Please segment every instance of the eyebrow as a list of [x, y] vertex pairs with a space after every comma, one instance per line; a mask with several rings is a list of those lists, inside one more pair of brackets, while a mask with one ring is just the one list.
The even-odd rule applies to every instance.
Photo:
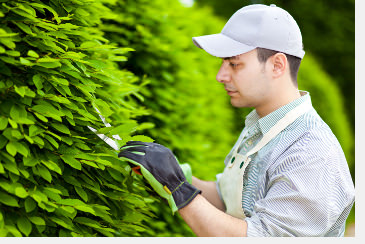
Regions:
[[225, 60], [235, 60], [239, 59], [239, 55], [237, 55], [235, 56], [222, 58]]

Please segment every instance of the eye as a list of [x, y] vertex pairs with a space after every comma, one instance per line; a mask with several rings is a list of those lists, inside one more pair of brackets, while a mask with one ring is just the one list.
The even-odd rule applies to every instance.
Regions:
[[239, 66], [241, 64], [237, 63], [234, 63], [230, 62], [230, 66], [233, 68], [235, 68]]

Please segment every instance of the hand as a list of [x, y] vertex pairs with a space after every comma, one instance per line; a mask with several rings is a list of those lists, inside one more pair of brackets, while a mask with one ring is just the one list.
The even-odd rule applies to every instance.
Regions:
[[188, 182], [174, 155], [171, 150], [157, 143], [148, 143], [136, 141], [131, 141], [121, 148], [121, 151], [118, 156], [126, 158], [130, 162], [141, 167], [141, 172], [144, 177], [152, 187], [159, 195], [167, 200], [173, 213], [189, 204], [201, 191], [197, 189]]

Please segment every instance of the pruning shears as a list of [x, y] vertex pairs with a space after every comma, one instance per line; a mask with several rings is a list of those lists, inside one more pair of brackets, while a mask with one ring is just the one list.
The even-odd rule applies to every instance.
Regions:
[[[88, 128], [111, 147], [116, 150], [119, 150], [120, 148], [120, 147], [117, 142], [104, 134], [101, 134], [97, 133], [97, 130], [90, 126], [87, 126]], [[95, 109], [98, 113], [101, 119], [106, 127], [110, 127], [112, 126], [108, 123], [107, 123], [105, 119], [101, 114], [98, 109], [94, 107]], [[133, 168], [131, 169], [137, 174], [142, 175], [141, 171], [140, 170], [140, 166], [131, 167]], [[121, 140], [120, 136], [118, 135], [113, 135], [112, 137], [117, 140]]]

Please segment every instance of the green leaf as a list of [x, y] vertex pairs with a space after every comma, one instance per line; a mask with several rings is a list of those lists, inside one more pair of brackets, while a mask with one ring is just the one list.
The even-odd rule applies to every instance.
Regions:
[[106, 166], [112, 166], [112, 163], [109, 161], [98, 158], [95, 160], [98, 164], [99, 163]]
[[18, 202], [14, 197], [3, 192], [0, 192], [0, 202], [6, 205], [14, 207], [19, 207]]
[[63, 227], [68, 229], [73, 230], [73, 225], [70, 219], [68, 219], [64, 217], [60, 217], [60, 218], [55, 217], [51, 216], [53, 217], [49, 217], [50, 220], [59, 225]]
[[90, 146], [89, 148], [85, 143], [77, 142], [79, 143], [75, 143], [74, 145], [79, 148], [83, 150], [91, 150]]
[[45, 132], [51, 135], [57, 139], [57, 140], [61, 141], [62, 139], [60, 136], [48, 130], [48, 131]]
[[64, 124], [56, 123], [51, 123], [51, 126], [57, 130], [63, 133], [71, 135], [70, 131]]
[[17, 87], [15, 84], [14, 86], [16, 94], [17, 93], [22, 97], [24, 97], [26, 90], [25, 92], [25, 87], [24, 86], [20, 87]]
[[14, 120], [19, 120], [19, 119], [23, 113], [23, 112], [20, 107], [15, 104], [11, 107], [10, 112], [10, 117]]
[[36, 63], [34, 64], [45, 68], [56, 68], [61, 66], [61, 63], [58, 61], [54, 61], [56, 62], [42, 62]]
[[91, 161], [84, 160], [80, 160], [80, 162], [82, 162], [84, 164], [88, 165], [92, 167], [97, 168], [99, 169], [100, 167], [95, 163]]
[[34, 35], [35, 35], [32, 31], [30, 27], [22, 22], [16, 21], [12, 21], [12, 23], [13, 23], [19, 27], [22, 31], [28, 34], [33, 36]]
[[64, 162], [68, 164], [72, 167], [76, 169], [81, 170], [82, 166], [81, 168], [81, 163], [73, 157], [70, 155], [62, 155], [61, 157]]
[[[66, 98], [61, 96], [57, 96], [48, 94], [44, 96], [47, 99], [54, 101], [58, 103], [70, 104], [71, 103], [70, 100], [69, 100]], [[70, 111], [68, 110], [61, 108], [62, 111]]]
[[38, 164], [38, 160], [36, 158], [30, 157], [23, 157], [23, 162], [24, 166], [27, 166], [32, 167]]
[[17, 149], [16, 150], [25, 157], [27, 157], [29, 154], [29, 148], [23, 145], [22, 143], [18, 142], [13, 142], [13, 143]]
[[36, 94], [28, 87], [26, 86], [16, 87], [18, 86], [14, 85], [15, 91], [22, 97], [26, 96], [31, 97], [35, 97]]
[[132, 136], [130, 139], [130, 140], [135, 141], [149, 142], [153, 142], [155, 140], [147, 136], [143, 135], [135, 135], [137, 136]]
[[81, 186], [81, 185], [79, 181], [74, 177], [70, 175], [65, 175], [64, 178], [65, 181], [70, 184], [74, 186], [82, 187]]
[[18, 168], [19, 172], [27, 179], [29, 178], [30, 174], [25, 168], [20, 165]]
[[[34, 143], [33, 139], [25, 134], [24, 133], [24, 137], [29, 143], [34, 144]], [[0, 147], [1, 149], [1, 145]]]
[[24, 204], [26, 212], [28, 213], [32, 211], [36, 208], [37, 204], [36, 203], [32, 198], [28, 197], [25, 201]]
[[59, 144], [50, 136], [46, 135], [44, 136], [46, 140], [47, 139], [55, 148], [59, 148]]
[[29, 136], [32, 137], [37, 135], [45, 131], [39, 127], [35, 125], [31, 125], [29, 128]]
[[48, 119], [42, 115], [38, 113], [35, 112], [34, 114], [41, 120], [44, 122], [48, 122]]
[[30, 49], [27, 53], [28, 56], [36, 58], [39, 58], [39, 56], [35, 51], [31, 50]]
[[118, 126], [110, 131], [110, 134], [114, 135], [119, 134], [130, 134], [135, 131], [138, 126], [136, 122], [132, 123], [129, 123]]
[[7, 229], [13, 236], [18, 237], [22, 237], [22, 235], [14, 225], [5, 225], [5, 229]]
[[97, 132], [101, 134], [106, 134], [110, 132], [110, 131], [114, 129], [115, 128], [111, 126], [109, 127], [104, 127], [98, 130]]
[[42, 202], [48, 202], [48, 199], [46, 195], [40, 191], [36, 189], [32, 191], [31, 190], [30, 194], [33, 199], [37, 202], [39, 203]]
[[34, 64], [29, 60], [25, 58], [21, 57], [19, 59], [21, 64], [28, 66], [32, 66]]
[[81, 211], [93, 214], [94, 215], [95, 215], [95, 211], [92, 207], [85, 205], [75, 205], [74, 208]]
[[28, 196], [28, 193], [23, 186], [17, 186], [19, 187], [15, 187], [15, 195], [21, 198], [24, 198]]
[[64, 216], [70, 218], [70, 219], [74, 219], [77, 214], [77, 210], [74, 208], [70, 206], [61, 206], [58, 208], [57, 209], [55, 213], [60, 216]]
[[17, 129], [18, 127], [17, 123], [11, 119], [9, 117], [8, 120], [12, 128]]
[[36, 216], [31, 216], [27, 218], [34, 224], [37, 225], [46, 225], [46, 224], [43, 218]]
[[52, 178], [51, 174], [47, 168], [42, 165], [38, 165], [37, 168], [39, 173], [41, 177], [48, 181], [50, 184], [52, 180]]
[[20, 52], [16, 51], [9, 50], [11, 51], [6, 51], [6, 53], [7, 55], [16, 57], [20, 56]]
[[54, 115], [61, 116], [62, 114], [55, 108], [50, 104], [48, 103], [49, 104], [36, 105], [32, 107], [33, 110], [37, 112], [45, 115], [46, 116]]
[[32, 230], [32, 225], [28, 219], [24, 217], [21, 217], [17, 219], [17, 225], [20, 231], [23, 233], [28, 237]]
[[[4, 217], [0, 209], [0, 230], [3, 229], [4, 225]], [[0, 236], [2, 236], [1, 233]]]
[[49, 212], [54, 212], [58, 206], [50, 202], [42, 202], [38, 204], [39, 207]]
[[66, 79], [60, 78], [53, 76], [52, 75], [52, 80], [61, 85], [68, 86], [69, 84], [69, 83]]
[[8, 118], [2, 117], [0, 117], [0, 130], [3, 130], [7, 127], [8, 123]]
[[88, 201], [88, 196], [86, 192], [80, 187], [76, 186], [74, 186], [75, 190], [80, 197], [86, 202]]
[[3, 163], [4, 168], [16, 175], [19, 175], [19, 173], [17, 165], [15, 162], [5, 161], [7, 162]]
[[37, 74], [33, 76], [33, 81], [35, 85], [37, 88], [38, 89], [42, 89], [43, 87], [43, 83], [44, 79], [43, 78], [40, 74]]
[[10, 142], [6, 145], [6, 149], [8, 153], [12, 156], [15, 156], [17, 152], [17, 148], [14, 142]]
[[78, 217], [74, 219], [74, 222], [86, 225], [92, 227], [96, 228], [100, 228], [102, 227], [99, 222], [95, 221], [95, 220], [84, 217]]
[[[53, 188], [44, 188], [43, 191], [47, 196], [49, 198], [55, 201], [59, 201], [61, 198], [60, 194], [61, 192]], [[57, 192], [54, 191], [56, 190]]]
[[51, 161], [45, 161], [41, 160], [41, 161], [45, 166], [51, 170], [56, 172], [61, 175], [62, 175], [62, 171], [61, 169], [55, 162]]
[[70, 198], [66, 199], [62, 199], [56, 202], [59, 204], [70, 206], [81, 205], [85, 205], [85, 203], [78, 199], [73, 199]]

